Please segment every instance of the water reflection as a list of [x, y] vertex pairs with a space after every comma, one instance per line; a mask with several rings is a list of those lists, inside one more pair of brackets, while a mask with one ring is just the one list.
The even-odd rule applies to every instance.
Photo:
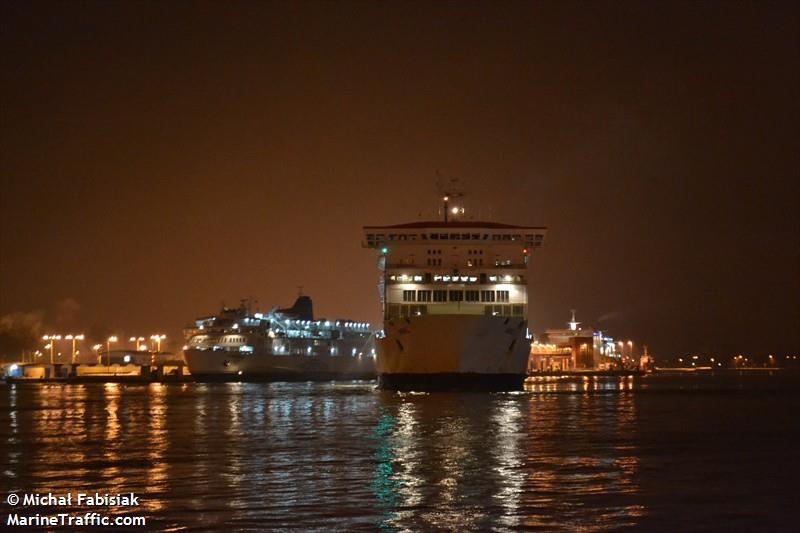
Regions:
[[[528, 394], [462, 395], [451, 394], [411, 395], [381, 393], [382, 411], [373, 433], [376, 440], [375, 497], [385, 511], [378, 526], [391, 530], [468, 529], [517, 530], [521, 528], [570, 529], [611, 529], [635, 525], [644, 508], [636, 502], [639, 461], [635, 445], [636, 405], [631, 393], [613, 396], [584, 394], [583, 379], [574, 393], [572, 383], [540, 383]], [[607, 383], [588, 381], [589, 391], [627, 391], [629, 381]], [[545, 395], [537, 391], [563, 393]]]
[[169, 416], [166, 399], [167, 388], [164, 384], [155, 383], [150, 385], [145, 401], [146, 410], [145, 415], [148, 428], [145, 449], [147, 456], [147, 468], [145, 482], [150, 491], [151, 497], [143, 502], [147, 510], [152, 513], [158, 513], [164, 509], [162, 499], [168, 478], [166, 463], [164, 457], [169, 441], [167, 429], [167, 421]]
[[523, 416], [522, 403], [516, 398], [512, 396], [497, 401], [492, 416], [492, 426], [494, 430], [493, 457], [495, 462], [493, 469], [498, 479], [505, 480], [493, 496], [495, 503], [503, 508], [503, 512], [499, 519], [498, 527], [513, 529], [520, 527], [520, 501], [523, 493], [525, 480], [524, 469], [525, 464], [522, 449], [524, 438], [522, 420]]
[[[531, 381], [527, 392], [516, 394], [399, 394], [377, 391], [372, 383], [101, 385], [0, 385], [0, 469], [3, 489], [63, 493], [67, 491], [132, 492], [139, 494], [152, 530], [259, 530], [274, 529], [423, 531], [432, 530], [610, 530], [634, 526], [649, 528], [668, 517], [675, 482], [702, 495], [704, 467], [727, 475], [728, 486], [736, 486], [736, 470], [753, 463], [749, 484], [768, 471], [772, 479], [794, 478], [767, 460], [792, 447], [786, 432], [798, 407], [796, 395], [643, 394], [638, 380], [627, 378]], [[763, 459], [735, 455], [746, 447], [729, 448], [724, 444], [758, 426], [757, 446], [773, 446]], [[738, 498], [728, 497], [704, 503], [704, 515], [730, 516]], [[726, 441], [708, 445], [704, 457], [697, 456], [698, 445], [720, 433]], [[772, 428], [758, 413], [771, 407], [781, 423]], [[746, 484], [725, 494], [754, 497]], [[759, 508], [769, 510], [770, 500], [763, 497]], [[705, 436], [695, 442], [689, 434]]]

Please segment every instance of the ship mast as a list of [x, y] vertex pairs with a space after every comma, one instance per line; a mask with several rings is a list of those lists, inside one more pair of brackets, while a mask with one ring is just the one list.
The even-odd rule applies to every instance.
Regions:
[[[444, 222], [448, 223], [448, 219], [450, 210], [449, 205], [450, 200], [456, 198], [460, 198], [464, 196], [462, 188], [459, 182], [458, 178], [450, 178], [447, 183], [442, 183], [441, 181], [437, 180], [436, 184], [442, 198], [443, 204], [443, 210]], [[454, 208], [453, 215], [462, 212], [463, 214], [463, 209]]]

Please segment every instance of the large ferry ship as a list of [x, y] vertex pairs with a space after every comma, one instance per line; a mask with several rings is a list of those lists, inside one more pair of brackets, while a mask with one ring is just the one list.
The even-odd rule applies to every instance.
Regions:
[[340, 320], [314, 320], [312, 300], [307, 296], [300, 296], [291, 308], [279, 309], [264, 313], [250, 311], [249, 303], [245, 301], [237, 308], [223, 308], [219, 314], [197, 319], [192, 326], [183, 330], [188, 343], [184, 350], [184, 358], [194, 379], [198, 381], [263, 381], [353, 379], [374, 379], [376, 374], [374, 335], [368, 323]]
[[364, 246], [378, 251], [379, 289], [384, 317], [384, 335], [377, 342], [377, 369], [382, 388], [401, 390], [469, 389], [520, 390], [525, 378], [530, 346], [530, 335], [527, 329], [529, 262], [532, 252], [543, 245], [547, 228], [454, 219], [448, 215], [464, 215], [464, 208], [450, 205], [450, 195], [443, 196], [443, 220], [419, 222], [387, 226], [364, 226]]

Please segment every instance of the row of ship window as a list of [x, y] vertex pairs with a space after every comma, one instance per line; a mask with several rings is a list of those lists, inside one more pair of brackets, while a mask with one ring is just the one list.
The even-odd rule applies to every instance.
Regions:
[[[461, 264], [466, 265], [467, 267], [484, 266], [483, 258], [469, 258], [462, 262], [456, 257], [452, 260], [451, 264], [454, 266]], [[509, 266], [515, 263], [510, 259], [501, 259], [499, 256], [494, 259], [494, 266]], [[428, 257], [426, 262], [427, 266], [442, 266], [442, 258], [436, 257]], [[412, 254], [400, 260], [399, 264], [411, 266], [415, 266], [415, 256]], [[525, 259], [523, 264], [527, 264], [527, 259]]]
[[[428, 314], [428, 306], [416, 304], [388, 304], [386, 312], [386, 317], [390, 319], [404, 317], [422, 316]], [[488, 316], [524, 317], [525, 306], [518, 304], [511, 305], [505, 304], [492, 304], [490, 305], [484, 305], [484, 314]]]
[[403, 302], [459, 302], [463, 301], [472, 302], [509, 302], [509, 290], [407, 290], [403, 290]]
[[[426, 234], [419, 234], [420, 240], [481, 240], [504, 241], [522, 241], [522, 234], [492, 234], [490, 239], [490, 234], [470, 233], [436, 233]], [[418, 234], [388, 234], [388, 240], [386, 234], [366, 234], [367, 241], [371, 243], [377, 241], [382, 241], [387, 240], [391, 241], [400, 240], [400, 241], [409, 240], [414, 241], [418, 239]], [[525, 234], [525, 241], [542, 241], [544, 237], [542, 234]]]
[[[359, 351], [353, 347], [349, 352], [346, 348], [343, 352], [334, 346], [323, 348], [313, 348], [310, 346], [296, 346], [290, 348], [284, 345], [273, 346], [272, 354], [276, 356], [287, 356], [296, 355], [317, 356], [326, 353], [332, 356], [347, 355], [354, 357], [358, 355], [364, 355], [364, 351]], [[373, 356], [375, 355], [375, 349], [373, 348], [368, 353]]]
[[408, 282], [423, 283], [439, 282], [446, 283], [478, 283], [482, 284], [491, 283], [520, 283], [525, 281], [524, 275], [487, 275], [485, 272], [478, 275], [445, 275], [439, 274], [425, 273], [423, 274], [410, 275], [406, 274], [388, 276], [388, 280], [391, 282], [410, 283]]
[[[428, 255], [440, 255], [442, 254], [442, 250], [440, 249], [428, 249], [427, 252]], [[471, 250], [471, 249], [467, 251], [468, 255], [483, 255], [483, 250]]]
[[[476, 258], [474, 259], [469, 259], [465, 262], [467, 267], [480, 267], [484, 266], [483, 258]], [[426, 266], [442, 266], [442, 258], [427, 258]], [[503, 261], [499, 261], [499, 260], [495, 262], [495, 266], [504, 266], [511, 265], [511, 260]], [[409, 262], [403, 262], [406, 264], [413, 265], [413, 259]]]

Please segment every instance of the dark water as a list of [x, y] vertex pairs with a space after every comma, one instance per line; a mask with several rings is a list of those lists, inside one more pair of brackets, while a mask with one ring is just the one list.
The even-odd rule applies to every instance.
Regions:
[[[399, 394], [376, 391], [373, 383], [106, 385], [0, 385], [0, 461], [3, 522], [10, 510], [6, 493], [133, 492], [140, 496], [141, 508], [121, 511], [148, 517], [147, 530], [264, 530], [268, 529], [425, 531], [438, 530], [583, 530], [736, 531], [797, 530], [800, 495], [798, 452], [800, 394], [796, 378], [734, 377], [724, 378], [618, 378], [579, 380], [541, 380], [531, 383], [527, 392], [506, 394]], [[34, 512], [56, 512], [58, 508], [36, 508]]]

